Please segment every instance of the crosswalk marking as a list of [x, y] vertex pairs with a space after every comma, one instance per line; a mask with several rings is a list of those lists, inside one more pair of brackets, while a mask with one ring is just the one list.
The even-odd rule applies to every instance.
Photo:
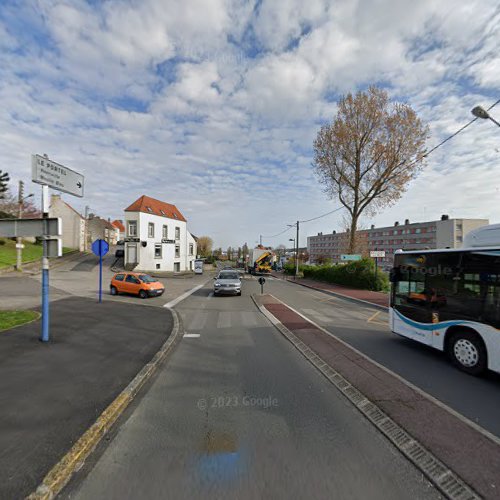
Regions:
[[227, 328], [231, 327], [231, 313], [229, 312], [225, 312], [223, 311], [218, 314], [217, 324], [217, 328]]

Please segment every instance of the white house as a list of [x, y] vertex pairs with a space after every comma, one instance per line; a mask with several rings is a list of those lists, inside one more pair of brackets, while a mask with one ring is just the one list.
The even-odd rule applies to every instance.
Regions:
[[127, 269], [134, 269], [140, 271], [170, 271], [177, 272], [189, 270], [193, 270], [197, 251], [196, 242], [187, 229], [187, 221], [175, 205], [160, 201], [143, 195], [125, 210], [125, 258], [124, 262]]
[[52, 194], [49, 210], [49, 217], [58, 217], [62, 219], [62, 246], [82, 251], [86, 250], [85, 239], [86, 225], [85, 218], [66, 202], [62, 200], [61, 196]]
[[114, 220], [111, 224], [115, 228], [117, 241], [122, 240], [125, 238], [126, 234], [125, 228], [123, 224], [123, 222], [124, 221], [116, 219], [118, 220]]

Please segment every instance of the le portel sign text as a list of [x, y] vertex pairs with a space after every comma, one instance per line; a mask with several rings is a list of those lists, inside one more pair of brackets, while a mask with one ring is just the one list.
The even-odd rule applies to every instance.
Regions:
[[84, 193], [84, 176], [66, 167], [40, 155], [32, 155], [32, 178], [33, 182], [47, 185], [52, 188], [79, 197], [83, 197]]

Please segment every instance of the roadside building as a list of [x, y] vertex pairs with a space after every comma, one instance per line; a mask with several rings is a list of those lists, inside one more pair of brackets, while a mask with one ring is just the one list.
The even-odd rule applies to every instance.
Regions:
[[125, 268], [143, 271], [153, 271], [157, 270], [179, 272], [189, 270], [194, 270], [194, 262], [197, 252], [197, 246], [195, 238], [187, 231], [187, 221], [179, 210], [174, 205], [143, 195], [133, 203], [125, 209]]
[[125, 227], [122, 220], [115, 220], [111, 223], [114, 228], [115, 228], [117, 241], [122, 240], [125, 238]]
[[97, 239], [102, 239], [106, 241], [109, 245], [116, 245], [117, 241], [117, 235], [118, 233], [116, 229], [111, 223], [109, 219], [107, 220], [93, 214], [89, 214], [87, 225], [87, 230], [89, 242], [90, 244]]
[[[461, 248], [465, 235], [473, 229], [489, 224], [489, 219], [468, 219], [460, 218], [450, 219], [447, 215], [443, 215], [440, 220], [412, 223], [407, 218], [402, 225], [398, 221], [392, 226], [376, 228], [373, 224], [369, 230], [359, 231], [361, 241], [366, 240], [367, 253], [372, 250], [385, 251], [385, 258], [379, 259], [379, 265], [383, 267], [392, 267], [394, 252], [399, 249], [410, 250], [445, 248]], [[308, 237], [308, 248], [311, 263], [317, 263], [326, 258], [335, 263], [340, 262], [340, 254], [346, 253], [348, 233], [337, 233], [333, 233]]]
[[52, 194], [49, 210], [49, 217], [59, 217], [62, 221], [62, 245], [65, 247], [75, 249], [81, 251], [85, 251], [86, 247], [85, 242], [85, 230], [86, 226], [84, 217], [70, 205], [63, 200], [62, 201], [61, 195]]

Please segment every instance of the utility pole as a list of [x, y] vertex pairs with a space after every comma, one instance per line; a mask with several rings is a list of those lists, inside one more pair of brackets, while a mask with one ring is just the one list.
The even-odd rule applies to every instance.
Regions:
[[297, 276], [299, 271], [299, 261], [298, 263], [299, 255], [299, 221], [297, 221], [296, 226], [296, 261], [295, 280]]
[[260, 240], [259, 238], [260, 244], [261, 247], [262, 245], [262, 235], [260, 235]]
[[[16, 269], [21, 272], [22, 269], [22, 238], [17, 236], [16, 255]], [[23, 198], [24, 194], [24, 183], [20, 179], [19, 183], [18, 194], [18, 218], [21, 219], [22, 217]]]

